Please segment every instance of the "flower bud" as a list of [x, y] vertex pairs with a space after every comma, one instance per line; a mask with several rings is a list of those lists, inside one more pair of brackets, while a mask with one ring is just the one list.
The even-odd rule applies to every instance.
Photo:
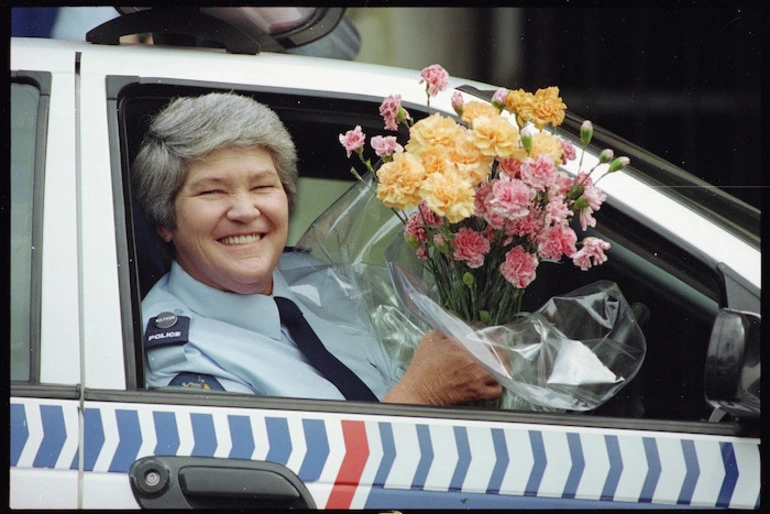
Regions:
[[474, 278], [472, 274], [469, 272], [465, 272], [462, 278], [463, 283], [467, 286], [472, 286], [474, 282]]
[[451, 97], [451, 104], [454, 110], [459, 117], [462, 117], [463, 107], [463, 98], [462, 94], [457, 90]]
[[524, 149], [529, 153], [532, 147], [532, 139], [533, 135], [536, 131], [533, 125], [528, 125], [521, 129], [520, 134], [520, 140]]
[[570, 189], [567, 194], [567, 198], [571, 199], [575, 199], [579, 197], [583, 194], [584, 190], [583, 186], [577, 185], [573, 185]]
[[625, 156], [621, 156], [614, 160], [610, 165], [607, 173], [612, 173], [616, 171], [620, 170], [626, 167], [630, 163], [630, 159]]
[[610, 149], [606, 149], [601, 152], [599, 156], [599, 160], [600, 164], [603, 164], [612, 161], [614, 157], [614, 152]]
[[582, 196], [580, 196], [574, 203], [572, 208], [576, 211], [581, 211], [586, 208], [590, 206], [587, 200]]
[[501, 111], [505, 108], [506, 104], [506, 100], [508, 96], [509, 91], [505, 88], [501, 88], [503, 87], [497, 89], [492, 98], [492, 105]]
[[584, 146], [587, 146], [590, 142], [592, 138], [593, 132], [593, 128], [592, 124], [589, 120], [585, 120], [582, 124], [580, 130], [580, 135], [581, 141]]

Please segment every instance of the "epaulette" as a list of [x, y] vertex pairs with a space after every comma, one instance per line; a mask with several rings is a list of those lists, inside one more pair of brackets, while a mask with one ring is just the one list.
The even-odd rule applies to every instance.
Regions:
[[144, 334], [145, 340], [145, 348], [150, 348], [174, 344], [182, 344], [188, 341], [189, 334], [190, 318], [186, 316], [179, 316], [171, 312], [166, 311], [159, 314], [149, 320]]

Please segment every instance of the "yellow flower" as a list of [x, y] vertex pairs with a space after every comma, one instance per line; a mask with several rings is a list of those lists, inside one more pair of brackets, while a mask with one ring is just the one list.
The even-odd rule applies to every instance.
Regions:
[[549, 123], [555, 127], [560, 125], [564, 121], [566, 107], [559, 95], [559, 87], [552, 86], [545, 89], [540, 89], [536, 91], [530, 120], [534, 123], [537, 128], [541, 129]]
[[449, 149], [449, 156], [456, 166], [458, 171], [471, 182], [472, 185], [476, 185], [486, 179], [489, 175], [491, 170], [490, 166], [495, 157], [484, 155], [474, 143], [470, 133], [466, 133], [464, 137], [456, 139], [454, 146]]
[[546, 132], [540, 132], [533, 135], [532, 140], [532, 147], [528, 155], [534, 159], [536, 159], [539, 154], [545, 154], [551, 157], [557, 166], [562, 163], [562, 157], [563, 149], [559, 138]]
[[474, 119], [480, 116], [493, 117], [498, 115], [499, 111], [493, 105], [477, 101], [470, 101], [463, 104], [462, 109], [462, 120], [468, 123], [472, 124]]
[[410, 139], [405, 148], [407, 152], [418, 153], [423, 147], [435, 145], [451, 146], [454, 139], [462, 135], [463, 129], [452, 119], [436, 113], [415, 123], [410, 130]]
[[383, 164], [377, 172], [379, 183], [377, 189], [377, 197], [386, 207], [407, 210], [417, 205], [420, 200], [420, 187], [425, 179], [426, 173], [419, 158], [406, 152], [394, 154], [393, 161]]
[[531, 115], [534, 99], [534, 95], [521, 89], [516, 90], [511, 90], [506, 99], [506, 106], [509, 111], [514, 112], [520, 117], [527, 121]]
[[519, 135], [518, 128], [509, 122], [507, 119], [500, 116], [488, 117], [481, 116], [474, 120], [473, 127], [470, 132], [474, 143], [484, 155], [491, 156], [497, 156], [504, 158], [511, 156], [519, 149]]
[[455, 169], [454, 164], [450, 158], [449, 152], [445, 146], [441, 145], [430, 145], [422, 148], [417, 154], [421, 160], [423, 166], [425, 170], [426, 175], [430, 175], [432, 173], [443, 173], [448, 169]]
[[445, 217], [451, 223], [456, 223], [473, 215], [475, 193], [473, 187], [457, 171], [450, 171], [443, 174], [437, 173], [429, 174], [420, 187], [420, 195], [426, 202], [429, 209], [440, 216]]

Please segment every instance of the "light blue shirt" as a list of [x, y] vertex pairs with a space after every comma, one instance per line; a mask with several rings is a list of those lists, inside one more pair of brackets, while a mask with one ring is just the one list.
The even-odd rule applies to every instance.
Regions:
[[[147, 349], [146, 386], [166, 386], [178, 373], [187, 372], [213, 375], [227, 391], [276, 396], [330, 399], [344, 399], [343, 395], [309, 363], [281, 323], [277, 307], [271, 296], [258, 294], [244, 295], [219, 290], [206, 285], [192, 277], [175, 261], [170, 271], [159, 280], [142, 302], [144, 328], [157, 315], [166, 311], [190, 318], [188, 342], [155, 346]], [[329, 351], [361, 378], [380, 400], [398, 380], [398, 369], [376, 337], [365, 312], [363, 302], [356, 302], [331, 267], [305, 254], [284, 252], [273, 275], [273, 295], [290, 298], [299, 306], [308, 322]]]

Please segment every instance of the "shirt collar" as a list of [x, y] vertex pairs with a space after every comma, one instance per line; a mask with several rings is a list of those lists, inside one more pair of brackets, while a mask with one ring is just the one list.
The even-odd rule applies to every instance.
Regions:
[[[260, 333], [277, 340], [281, 338], [281, 328], [279, 312], [272, 296], [260, 294], [244, 295], [220, 290], [201, 283], [186, 272], [175, 260], [170, 270], [168, 283], [169, 291], [198, 315], [218, 320], [249, 330]], [[273, 273], [273, 295], [293, 298], [286, 281], [277, 268]]]

